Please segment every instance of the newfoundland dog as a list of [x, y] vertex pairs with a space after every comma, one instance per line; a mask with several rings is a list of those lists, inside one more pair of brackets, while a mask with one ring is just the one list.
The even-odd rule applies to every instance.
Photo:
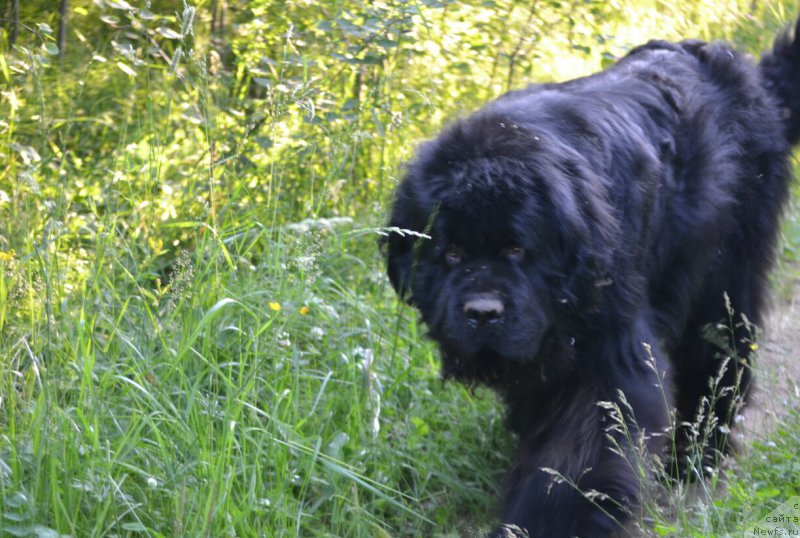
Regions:
[[[508, 423], [520, 442], [515, 466], [510, 471], [499, 536], [513, 528], [520, 535], [553, 538], [610, 536], [638, 507], [641, 483], [637, 451], [663, 455], [675, 472], [691, 475], [712, 464], [728, 450], [727, 433], [750, 386], [754, 328], [763, 321], [768, 272], [775, 256], [781, 210], [789, 196], [791, 145], [800, 140], [800, 36], [799, 27], [783, 32], [757, 65], [723, 43], [653, 41], [637, 48], [604, 72], [567, 82], [537, 85], [508, 93], [419, 146], [396, 193], [385, 247], [389, 278], [401, 297], [417, 308], [441, 351], [444, 377], [494, 388], [507, 404]], [[673, 409], [678, 427], [668, 434]]]

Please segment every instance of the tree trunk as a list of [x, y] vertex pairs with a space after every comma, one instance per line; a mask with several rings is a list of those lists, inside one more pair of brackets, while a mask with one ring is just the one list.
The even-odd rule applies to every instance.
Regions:
[[213, 0], [211, 4], [212, 15], [211, 26], [211, 31], [212, 35], [220, 35], [223, 33], [226, 4], [225, 0]]
[[19, 0], [13, 0], [12, 7], [11, 19], [11, 23], [9, 35], [9, 45], [13, 45], [16, 41], [18, 36], [19, 27], [20, 7]]
[[59, 51], [59, 58], [62, 68], [63, 66], [66, 42], [67, 22], [68, 0], [61, 0], [60, 10], [59, 29], [57, 39], [57, 44]]

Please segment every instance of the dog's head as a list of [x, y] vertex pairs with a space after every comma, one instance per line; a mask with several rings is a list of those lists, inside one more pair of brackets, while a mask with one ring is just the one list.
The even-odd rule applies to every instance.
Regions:
[[480, 113], [449, 128], [436, 139], [421, 145], [396, 193], [390, 224], [395, 230], [385, 240], [389, 278], [400, 295], [418, 308], [433, 337], [447, 355], [458, 357], [460, 361], [503, 359], [522, 362], [535, 360], [548, 335], [565, 331], [565, 312], [591, 308], [596, 299], [597, 285], [612, 255], [608, 250], [618, 231], [604, 194], [602, 180], [579, 153], [570, 149], [546, 131], [535, 132], [496, 114]]

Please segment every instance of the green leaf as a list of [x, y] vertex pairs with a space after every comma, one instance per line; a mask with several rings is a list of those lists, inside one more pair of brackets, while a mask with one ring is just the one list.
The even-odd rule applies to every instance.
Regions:
[[57, 56], [59, 53], [59, 49], [57, 45], [53, 43], [43, 43], [42, 47], [46, 54], [53, 56]]
[[133, 11], [136, 9], [134, 7], [124, 0], [108, 0], [106, 4], [113, 9]]
[[415, 428], [416, 433], [421, 436], [425, 436], [429, 434], [430, 429], [427, 423], [422, 419], [418, 417], [414, 416], [415, 417], [411, 417], [411, 421]]
[[165, 27], [159, 27], [155, 30], [158, 34], [167, 39], [181, 39], [183, 36], [179, 33], [169, 28]]
[[118, 68], [128, 75], [132, 77], [136, 77], [136, 72], [129, 66], [123, 62], [119, 61], [116, 64]]
[[140, 522], [130, 522], [128, 523], [124, 523], [120, 526], [125, 530], [133, 532], [148, 532], [147, 528], [143, 526]]

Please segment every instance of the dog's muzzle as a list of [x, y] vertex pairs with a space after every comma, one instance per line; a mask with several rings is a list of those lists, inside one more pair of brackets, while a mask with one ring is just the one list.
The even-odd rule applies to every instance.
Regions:
[[505, 310], [505, 306], [501, 299], [494, 293], [481, 293], [472, 296], [466, 300], [463, 306], [463, 311], [469, 325], [479, 327], [497, 323], [501, 321]]

